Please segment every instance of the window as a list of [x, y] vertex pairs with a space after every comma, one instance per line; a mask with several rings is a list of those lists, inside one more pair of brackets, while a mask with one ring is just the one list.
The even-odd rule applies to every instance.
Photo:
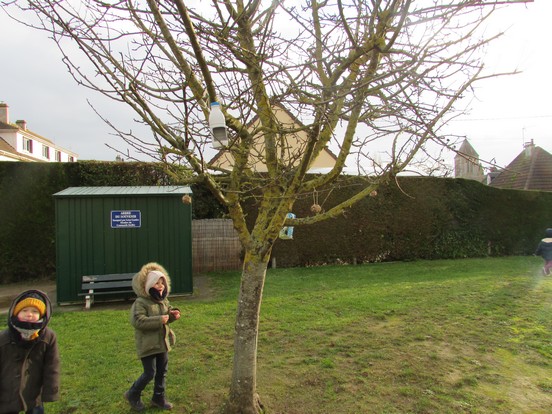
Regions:
[[47, 145], [43, 145], [42, 148], [42, 156], [47, 159], [51, 158], [50, 157], [50, 149]]
[[73, 156], [69, 156], [69, 162], [74, 162], [74, 157]]
[[56, 150], [55, 153], [55, 161], [57, 162], [61, 162], [61, 152]]
[[31, 153], [32, 153], [33, 149], [32, 144], [32, 140], [27, 138], [23, 138], [23, 150], [28, 152]]

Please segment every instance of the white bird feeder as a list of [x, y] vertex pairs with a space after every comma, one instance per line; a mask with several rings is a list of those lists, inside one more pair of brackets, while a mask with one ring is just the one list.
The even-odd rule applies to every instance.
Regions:
[[220, 102], [212, 102], [208, 120], [210, 129], [211, 129], [213, 139], [212, 144], [213, 148], [219, 148], [227, 146], [228, 140], [227, 132], [224, 115], [221, 110]]

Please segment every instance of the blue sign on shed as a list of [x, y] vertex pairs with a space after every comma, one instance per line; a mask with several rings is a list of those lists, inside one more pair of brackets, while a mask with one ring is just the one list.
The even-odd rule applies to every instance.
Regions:
[[183, 195], [192, 195], [189, 186], [140, 186], [134, 187], [122, 186], [118, 187], [71, 187], [54, 194], [56, 213], [56, 258], [57, 300], [60, 304], [82, 302], [81, 289], [82, 276], [137, 272], [147, 262], [157, 262], [168, 270], [171, 280], [171, 294], [187, 294], [193, 292], [192, 267], [192, 222], [191, 203], [183, 201]]
[[141, 212], [138, 210], [117, 210], [115, 211], [111, 211], [111, 228], [137, 228], [141, 227]]

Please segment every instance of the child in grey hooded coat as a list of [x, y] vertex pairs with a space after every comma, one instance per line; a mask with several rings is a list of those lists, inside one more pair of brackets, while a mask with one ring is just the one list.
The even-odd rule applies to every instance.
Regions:
[[167, 271], [161, 265], [152, 262], [147, 264], [134, 276], [132, 285], [137, 298], [131, 308], [130, 315], [130, 322], [135, 329], [135, 337], [137, 353], [142, 362], [143, 372], [124, 395], [132, 409], [142, 411], [145, 407], [141, 400], [141, 393], [151, 380], [154, 379], [154, 391], [151, 401], [152, 405], [169, 411], [174, 406], [165, 399], [165, 382], [168, 365], [168, 354], [175, 342], [175, 336], [168, 324], [180, 318], [180, 311], [172, 307], [167, 298], [170, 291], [170, 279]]

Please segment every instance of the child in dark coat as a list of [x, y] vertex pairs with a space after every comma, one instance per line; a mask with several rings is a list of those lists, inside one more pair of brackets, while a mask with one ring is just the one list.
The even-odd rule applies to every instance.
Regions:
[[60, 365], [56, 334], [47, 326], [52, 314], [52, 309], [50, 301], [46, 294], [37, 290], [29, 290], [22, 293], [15, 298], [9, 310], [8, 329], [0, 332], [0, 414], [16, 414], [23, 411], [27, 414], [40, 414], [44, 413], [43, 403], [59, 400], [59, 387]]
[[545, 232], [546, 237], [541, 240], [538, 245], [536, 250], [535, 255], [541, 256], [545, 262], [544, 266], [542, 270], [544, 275], [550, 275], [552, 267], [552, 228], [547, 228]]
[[168, 353], [175, 342], [174, 332], [169, 328], [168, 324], [180, 318], [180, 311], [172, 307], [167, 298], [170, 291], [170, 279], [166, 270], [160, 265], [156, 263], [148, 263], [134, 276], [132, 285], [135, 292], [138, 297], [130, 309], [130, 321], [135, 329], [135, 337], [137, 353], [142, 362], [143, 372], [124, 395], [132, 409], [139, 411], [144, 411], [145, 407], [141, 400], [141, 393], [151, 380], [154, 379], [154, 390], [151, 402], [153, 406], [170, 411], [173, 405], [165, 399], [165, 382], [168, 365]]

